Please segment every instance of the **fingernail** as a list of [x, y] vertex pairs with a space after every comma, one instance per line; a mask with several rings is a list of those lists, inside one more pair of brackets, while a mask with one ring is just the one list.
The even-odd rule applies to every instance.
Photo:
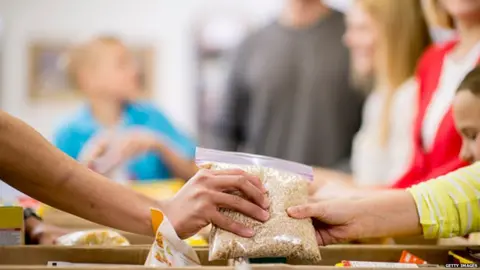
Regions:
[[247, 228], [243, 229], [243, 232], [246, 237], [253, 237], [255, 234], [254, 230], [250, 228]]
[[270, 217], [270, 215], [268, 211], [263, 211], [262, 215], [262, 219], [265, 221], [267, 221]]
[[268, 209], [270, 205], [270, 200], [266, 197], [265, 196], [262, 204], [262, 206], [264, 209]]
[[300, 207], [296, 206], [292, 207], [289, 207], [287, 210], [288, 214], [294, 214], [300, 212], [301, 208], [300, 210]]

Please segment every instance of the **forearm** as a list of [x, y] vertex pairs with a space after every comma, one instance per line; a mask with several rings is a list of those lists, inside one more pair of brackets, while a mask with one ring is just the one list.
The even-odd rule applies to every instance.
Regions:
[[164, 143], [159, 141], [155, 147], [156, 150], [163, 160], [173, 173], [177, 177], [186, 180], [190, 179], [198, 170], [197, 166], [193, 161], [185, 159], [167, 147]]
[[49, 205], [101, 224], [122, 230], [145, 234], [152, 234], [149, 207], [162, 207], [158, 202], [140, 195], [129, 189], [118, 184], [114, 183], [82, 166], [51, 145], [39, 134], [23, 122], [0, 111], [0, 178], [10, 185], [31, 196]]
[[480, 208], [478, 195], [480, 191], [480, 163], [463, 168], [436, 179], [431, 180], [412, 187], [409, 191], [415, 199], [419, 214], [424, 236], [427, 238], [447, 238], [457, 236], [463, 236], [472, 232], [480, 231]]
[[420, 224], [415, 202], [411, 194], [403, 190], [397, 190], [393, 191], [388, 191], [378, 192], [368, 198], [360, 199], [355, 201], [356, 209], [358, 209], [358, 216], [363, 231], [360, 234], [362, 238], [376, 238], [396, 236], [420, 235], [422, 231]]

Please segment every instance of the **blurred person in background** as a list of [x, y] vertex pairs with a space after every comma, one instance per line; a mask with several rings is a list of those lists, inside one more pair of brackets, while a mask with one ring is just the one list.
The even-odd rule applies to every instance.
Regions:
[[[459, 157], [462, 141], [460, 133], [456, 130], [451, 108], [456, 89], [466, 74], [476, 66], [480, 59], [480, 0], [448, 0], [436, 1], [432, 0], [431, 4], [426, 7], [434, 7], [433, 13], [450, 19], [444, 20], [457, 30], [457, 37], [453, 40], [444, 43], [432, 45], [423, 55], [418, 64], [416, 74], [416, 79], [418, 83], [418, 94], [413, 137], [414, 149], [412, 163], [407, 171], [401, 178], [397, 179], [391, 187], [396, 188], [406, 188], [424, 181], [447, 173], [469, 164], [470, 160], [464, 160]], [[355, 187], [342, 185], [342, 187], [327, 189], [320, 188], [317, 192], [316, 198], [324, 198], [339, 195], [339, 189], [344, 196], [365, 196], [372, 193]]]
[[[119, 39], [109, 36], [100, 36], [74, 48], [70, 56], [69, 71], [73, 82], [87, 98], [87, 104], [60, 126], [54, 135], [54, 144], [63, 151], [72, 157], [81, 161], [91, 168], [103, 173], [114, 168], [122, 166], [124, 175], [118, 176], [132, 180], [146, 180], [175, 178], [188, 179], [193, 176], [197, 169], [193, 161], [195, 150], [195, 143], [184, 135], [173, 126], [163, 113], [150, 103], [138, 101], [141, 94], [137, 69], [131, 53]], [[109, 169], [100, 168], [98, 160], [103, 157], [109, 159], [102, 164]]]
[[453, 109], [452, 109], [456, 127], [462, 137], [462, 146], [460, 154], [461, 158], [471, 163], [480, 161], [480, 137], [478, 136], [480, 133], [480, 64], [470, 72], [461, 83], [453, 103]]
[[[412, 136], [413, 128], [413, 121], [416, 110], [412, 105], [416, 103], [417, 85], [414, 76], [416, 66], [419, 59], [425, 50], [431, 43], [428, 27], [424, 17], [420, 0], [404, 0], [400, 1], [380, 0], [356, 0], [346, 16], [347, 30], [344, 37], [344, 41], [350, 50], [353, 83], [369, 94], [363, 110], [362, 125], [353, 142], [352, 153], [352, 176], [338, 174], [342, 180], [352, 181], [353, 176], [354, 183], [362, 186], [377, 185], [388, 185], [403, 175], [410, 166], [413, 146]], [[317, 181], [334, 178], [334, 172], [317, 169]]]
[[344, 18], [341, 14], [328, 8], [321, 0], [288, 0], [280, 17], [276, 20], [247, 38], [239, 48], [231, 71], [225, 109], [219, 128], [218, 148], [235, 151], [242, 151], [281, 158], [311, 165], [348, 170], [351, 142], [360, 125], [361, 111], [363, 98], [361, 94], [352, 90], [349, 84], [349, 61], [348, 52], [342, 43], [342, 36], [345, 30]]
[[[476, 66], [461, 82], [456, 92], [452, 107], [452, 113], [456, 127], [462, 138], [461, 158], [475, 164], [413, 186], [406, 190], [394, 190], [378, 192], [366, 192], [367, 196], [361, 196], [357, 200], [347, 199], [338, 199], [342, 194], [338, 193], [334, 200], [326, 200], [293, 208], [288, 210], [291, 215], [297, 218], [315, 217], [314, 224], [317, 228], [317, 240], [324, 245], [364, 238], [415, 235], [422, 235], [428, 239], [464, 236], [473, 232], [480, 232], [480, 180], [480, 128], [480, 66]], [[478, 244], [478, 240], [474, 237], [465, 243]]]
[[430, 0], [421, 0], [424, 10], [425, 15], [429, 24], [429, 30], [432, 38], [434, 42], [441, 43], [449, 41], [455, 38], [456, 32], [454, 28], [452, 28], [452, 18], [443, 10], [439, 10], [440, 6], [437, 0], [434, 1]]
[[457, 39], [438, 45], [434, 45], [425, 52], [417, 68], [417, 79], [419, 83], [418, 112], [415, 119], [414, 140], [414, 158], [411, 166], [407, 173], [394, 184], [394, 188], [405, 188], [429, 179], [437, 177], [467, 165], [472, 160], [465, 160], [459, 157], [462, 141], [461, 137], [455, 127], [454, 119], [452, 115], [452, 103], [454, 99], [456, 90], [468, 72], [472, 70], [480, 61], [480, 0], [445, 0], [437, 1], [431, 0], [436, 14], [446, 13], [450, 18], [451, 27], [455, 27], [458, 35]]

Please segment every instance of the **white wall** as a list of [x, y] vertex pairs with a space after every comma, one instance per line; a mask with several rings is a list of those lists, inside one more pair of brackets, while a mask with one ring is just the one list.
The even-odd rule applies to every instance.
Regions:
[[195, 81], [191, 28], [195, 18], [194, 15], [200, 10], [220, 10], [224, 8], [250, 13], [255, 21], [265, 20], [273, 16], [282, 4], [282, 0], [243, 0], [239, 1], [215, 0], [36, 0], [0, 0], [0, 15], [4, 21], [4, 55], [2, 63], [2, 74], [0, 106], [8, 112], [26, 121], [46, 136], [50, 138], [53, 128], [64, 115], [75, 109], [77, 104], [71, 102], [55, 103], [32, 103], [28, 101], [27, 45], [29, 40], [39, 38], [56, 38], [75, 39], [103, 32], [115, 33], [128, 40], [141, 40], [153, 42], [157, 50], [154, 100], [178, 126], [193, 135], [196, 134], [194, 89]]

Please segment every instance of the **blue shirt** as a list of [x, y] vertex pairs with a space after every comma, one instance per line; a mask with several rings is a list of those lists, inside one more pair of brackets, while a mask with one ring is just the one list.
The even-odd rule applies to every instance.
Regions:
[[[185, 158], [189, 159], [193, 159], [195, 154], [195, 143], [177, 130], [160, 111], [151, 104], [144, 102], [139, 102], [126, 105], [123, 113], [123, 121], [122, 128], [137, 127], [143, 127], [158, 134], [170, 143], [169, 147]], [[54, 137], [54, 144], [60, 149], [73, 158], [77, 159], [84, 145], [98, 132], [105, 130], [94, 118], [88, 106], [85, 106], [56, 130]], [[171, 171], [157, 153], [152, 152], [148, 152], [129, 161], [126, 165], [127, 173], [132, 176], [137, 180], [168, 179], [173, 177]]]

